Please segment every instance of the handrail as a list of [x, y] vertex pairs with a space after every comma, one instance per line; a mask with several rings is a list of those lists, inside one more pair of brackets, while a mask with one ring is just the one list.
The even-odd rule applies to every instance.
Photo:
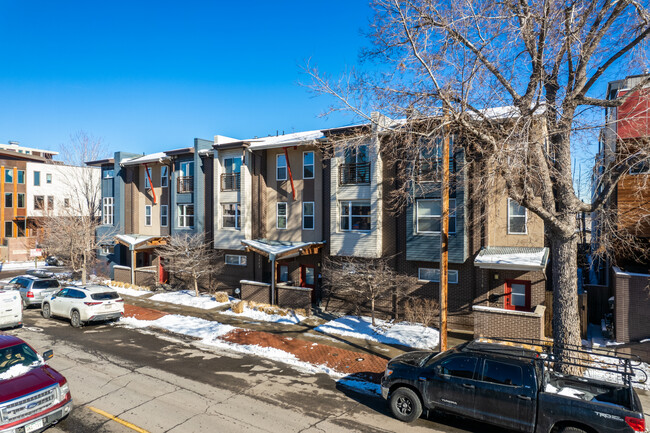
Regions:
[[181, 176], [183, 177], [178, 177], [177, 182], [177, 193], [188, 193], [193, 192], [193, 185], [194, 177], [192, 176]]
[[349, 163], [341, 164], [339, 168], [339, 185], [362, 184], [370, 184], [370, 162], [363, 162], [361, 163]]
[[221, 187], [221, 191], [236, 191], [240, 190], [241, 184], [241, 178], [240, 173], [221, 173], [221, 181], [220, 183]]

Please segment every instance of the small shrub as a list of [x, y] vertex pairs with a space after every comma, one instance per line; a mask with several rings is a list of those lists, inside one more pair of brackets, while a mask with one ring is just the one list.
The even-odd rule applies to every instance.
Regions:
[[244, 301], [239, 301], [241, 302], [234, 303], [232, 304], [231, 309], [234, 313], [238, 314], [242, 314], [246, 305], [246, 302]]
[[404, 317], [406, 321], [413, 323], [419, 323], [427, 327], [437, 325], [439, 314], [439, 305], [437, 300], [431, 299], [414, 298], [407, 301], [404, 306]]
[[215, 301], [218, 302], [222, 303], [229, 302], [229, 297], [227, 293], [222, 291], [218, 292], [217, 291], [214, 295]]
[[307, 313], [305, 309], [299, 308], [294, 310], [294, 313], [301, 316], [307, 316]]

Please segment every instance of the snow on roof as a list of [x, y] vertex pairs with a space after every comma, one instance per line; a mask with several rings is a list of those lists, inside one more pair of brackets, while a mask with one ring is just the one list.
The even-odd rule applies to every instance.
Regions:
[[267, 254], [270, 260], [274, 260], [295, 253], [299, 253], [301, 249], [323, 244], [325, 242], [301, 242], [279, 241], [261, 239], [256, 240], [241, 240], [242, 245], [247, 246], [263, 254]]
[[549, 248], [541, 247], [485, 247], [481, 249], [474, 262], [475, 266], [480, 268], [495, 269], [530, 270], [544, 270], [548, 261]]
[[276, 136], [265, 137], [247, 140], [242, 140], [251, 143], [249, 149], [252, 150], [275, 148], [287, 146], [311, 144], [318, 140], [326, 138], [321, 130], [312, 130]]
[[135, 165], [156, 162], [160, 162], [168, 157], [165, 152], [159, 152], [151, 154], [141, 156], [139, 157], [131, 158], [124, 160], [121, 164], [122, 166]]
[[115, 239], [119, 242], [124, 244], [128, 246], [133, 249], [135, 247], [150, 240], [157, 238], [160, 238], [160, 236], [156, 236], [133, 234], [119, 234], [115, 235]]

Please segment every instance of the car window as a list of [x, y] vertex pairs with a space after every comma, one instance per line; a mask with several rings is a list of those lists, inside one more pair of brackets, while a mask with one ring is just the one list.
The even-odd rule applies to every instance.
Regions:
[[453, 357], [440, 363], [440, 374], [463, 378], [472, 379], [473, 377], [477, 362], [477, 358], [466, 356], [456, 356], [458, 357]]
[[99, 301], [108, 300], [112, 300], [120, 298], [117, 292], [104, 292], [102, 293], [95, 293], [91, 294], [91, 298], [94, 300], [101, 300]]
[[10, 280], [9, 283], [9, 284], [13, 284], [17, 283], [19, 279], [18, 278], [14, 278]]
[[483, 368], [482, 379], [483, 381], [502, 385], [519, 386], [523, 386], [523, 374], [521, 366], [501, 362], [492, 360], [486, 360]]
[[73, 289], [69, 289], [68, 292], [67, 297], [77, 299], [82, 299], [86, 297], [86, 295], [84, 292], [77, 290]]
[[65, 288], [57, 292], [55, 296], [60, 297], [67, 297], [67, 292], [68, 294], [69, 289]]
[[29, 285], [31, 280], [30, 280], [23, 278], [18, 278], [17, 280], [17, 284], [24, 288], [27, 288]]
[[20, 344], [0, 349], [0, 374], [5, 372], [15, 365], [31, 366], [39, 360], [37, 355], [26, 343]]
[[34, 282], [33, 287], [35, 289], [57, 288], [60, 286], [59, 282], [56, 280], [39, 280]]

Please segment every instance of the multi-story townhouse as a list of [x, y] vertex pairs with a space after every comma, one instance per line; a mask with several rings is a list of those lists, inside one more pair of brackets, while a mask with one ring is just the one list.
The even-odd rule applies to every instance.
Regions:
[[[592, 216], [592, 251], [607, 250], [607, 258], [595, 253], [591, 282], [607, 286], [608, 290], [600, 295], [604, 304], [614, 296], [614, 319], [616, 340], [623, 342], [637, 341], [650, 337], [650, 305], [647, 294], [647, 288], [650, 283], [650, 261], [637, 250], [625, 248], [626, 239], [633, 237], [638, 248], [649, 250], [650, 240], [650, 163], [646, 161], [635, 165], [622, 176], [609, 200], [601, 211]], [[648, 139], [650, 135], [650, 89], [646, 86], [631, 96], [620, 107], [607, 109], [595, 164], [592, 190], [595, 195], [603, 188], [599, 182], [611, 165], [637, 153], [647, 156]], [[607, 91], [607, 99], [614, 99], [625, 95], [648, 75], [637, 75], [610, 82]]]

